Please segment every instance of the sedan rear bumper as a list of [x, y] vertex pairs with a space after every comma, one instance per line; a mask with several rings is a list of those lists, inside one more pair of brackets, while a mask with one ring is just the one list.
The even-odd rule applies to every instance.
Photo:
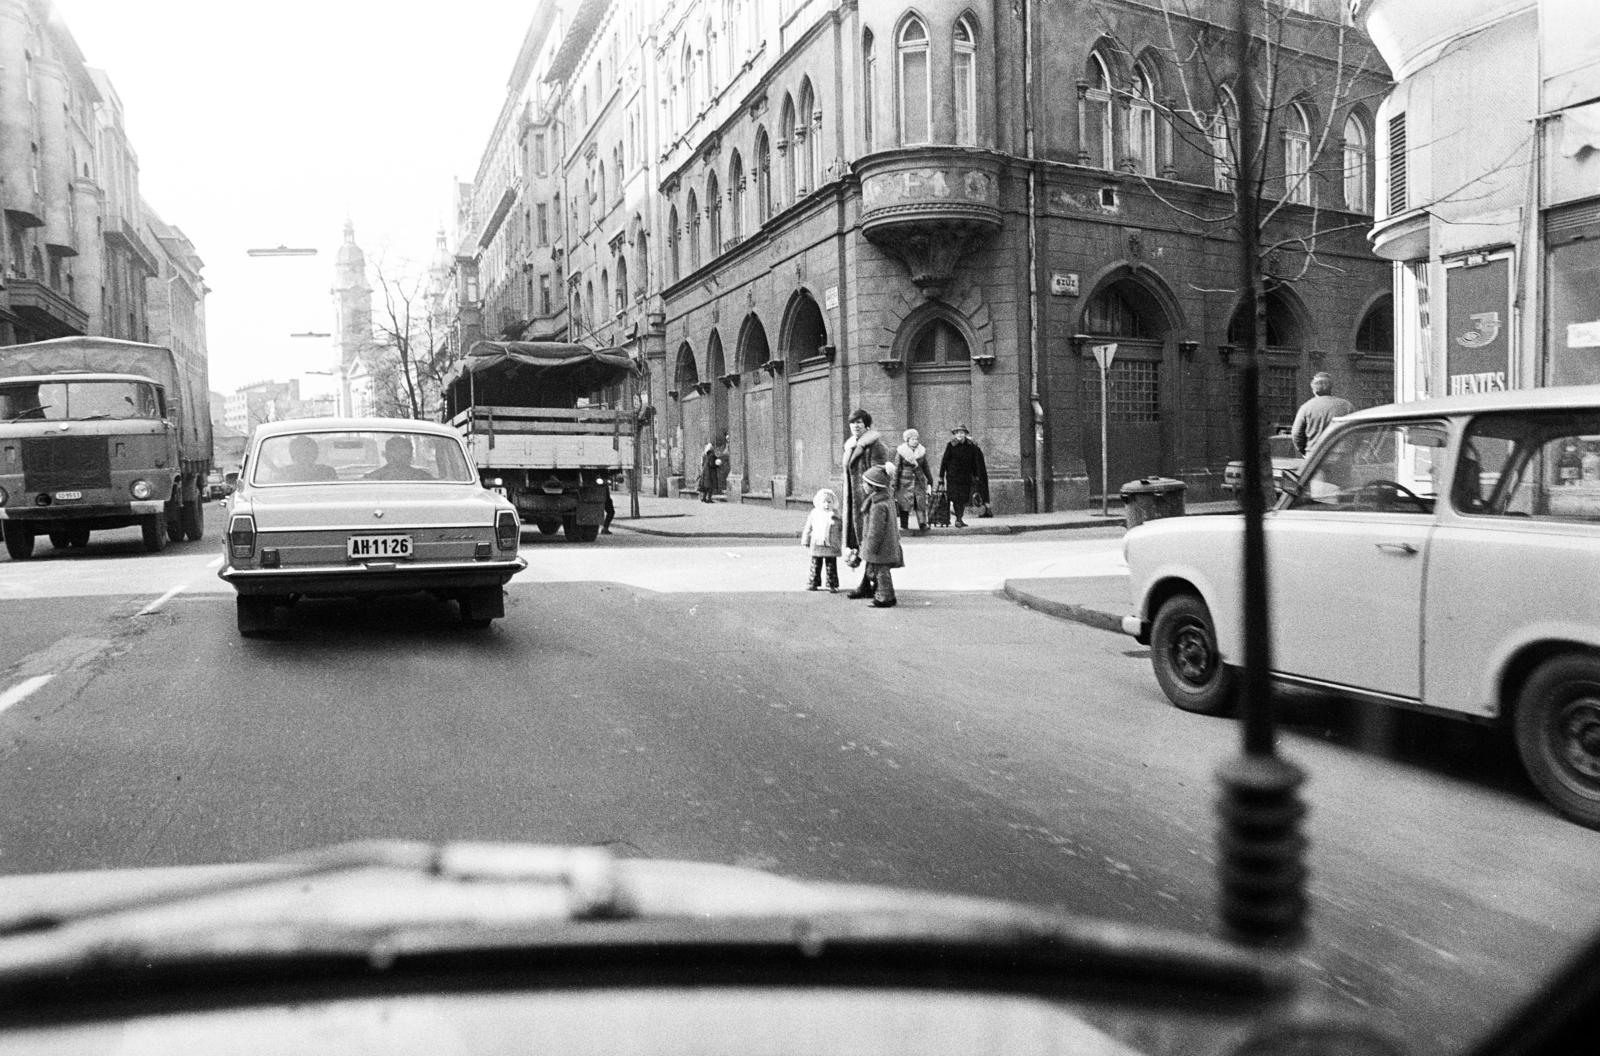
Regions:
[[371, 561], [357, 565], [306, 566], [276, 569], [223, 567], [216, 574], [244, 595], [279, 595], [290, 594], [338, 596], [377, 594], [398, 594], [425, 591], [469, 589], [502, 585], [528, 566], [526, 560], [519, 556], [508, 560], [446, 562], [416, 564], [403, 561]]

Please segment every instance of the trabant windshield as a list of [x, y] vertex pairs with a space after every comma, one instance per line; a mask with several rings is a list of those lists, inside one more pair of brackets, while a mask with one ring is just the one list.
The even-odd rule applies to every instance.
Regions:
[[59, 382], [17, 382], [0, 385], [0, 420], [45, 420], [54, 421], [112, 419], [159, 419], [163, 417], [160, 398], [155, 386], [147, 382], [120, 380], [76, 380]]
[[251, 473], [251, 484], [264, 486], [336, 482], [387, 481], [425, 481], [463, 483], [475, 480], [457, 438], [428, 433], [376, 430], [296, 433], [273, 436], [263, 440]]
[[1297, 509], [1344, 509], [1389, 512], [1430, 512], [1439, 490], [1438, 481], [1449, 433], [1443, 421], [1377, 423], [1346, 428], [1326, 440], [1324, 451], [1287, 507]]

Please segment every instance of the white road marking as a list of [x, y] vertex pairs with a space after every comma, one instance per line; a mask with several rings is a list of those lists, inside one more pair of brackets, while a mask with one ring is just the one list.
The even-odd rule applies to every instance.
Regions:
[[55, 677], [52, 673], [28, 678], [0, 694], [0, 711], [4, 711], [11, 706], [25, 699]]
[[157, 599], [140, 610], [136, 615], [141, 616], [154, 614], [169, 600], [184, 590], [188, 584], [180, 584], [167, 591]]

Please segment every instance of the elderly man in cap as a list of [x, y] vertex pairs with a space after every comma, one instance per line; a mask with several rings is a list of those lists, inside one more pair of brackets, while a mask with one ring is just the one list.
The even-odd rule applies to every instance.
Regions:
[[968, 504], [974, 501], [988, 502], [988, 483], [984, 457], [978, 445], [970, 439], [968, 427], [964, 424], [959, 424], [952, 429], [952, 439], [947, 445], [940, 462], [939, 475], [942, 485], [946, 490], [951, 504], [954, 527], [965, 527], [963, 513]]
[[1291, 432], [1295, 448], [1304, 457], [1317, 438], [1335, 418], [1352, 413], [1354, 408], [1348, 400], [1333, 395], [1333, 384], [1331, 376], [1325, 372], [1317, 372], [1311, 380], [1312, 398], [1301, 405], [1294, 420]]

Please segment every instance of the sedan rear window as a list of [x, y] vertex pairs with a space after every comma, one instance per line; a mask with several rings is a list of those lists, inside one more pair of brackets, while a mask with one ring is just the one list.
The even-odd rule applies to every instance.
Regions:
[[432, 481], [462, 483], [476, 480], [456, 438], [428, 433], [371, 430], [285, 434], [264, 439], [252, 471], [251, 483], [265, 486], [298, 484], [379, 481]]

